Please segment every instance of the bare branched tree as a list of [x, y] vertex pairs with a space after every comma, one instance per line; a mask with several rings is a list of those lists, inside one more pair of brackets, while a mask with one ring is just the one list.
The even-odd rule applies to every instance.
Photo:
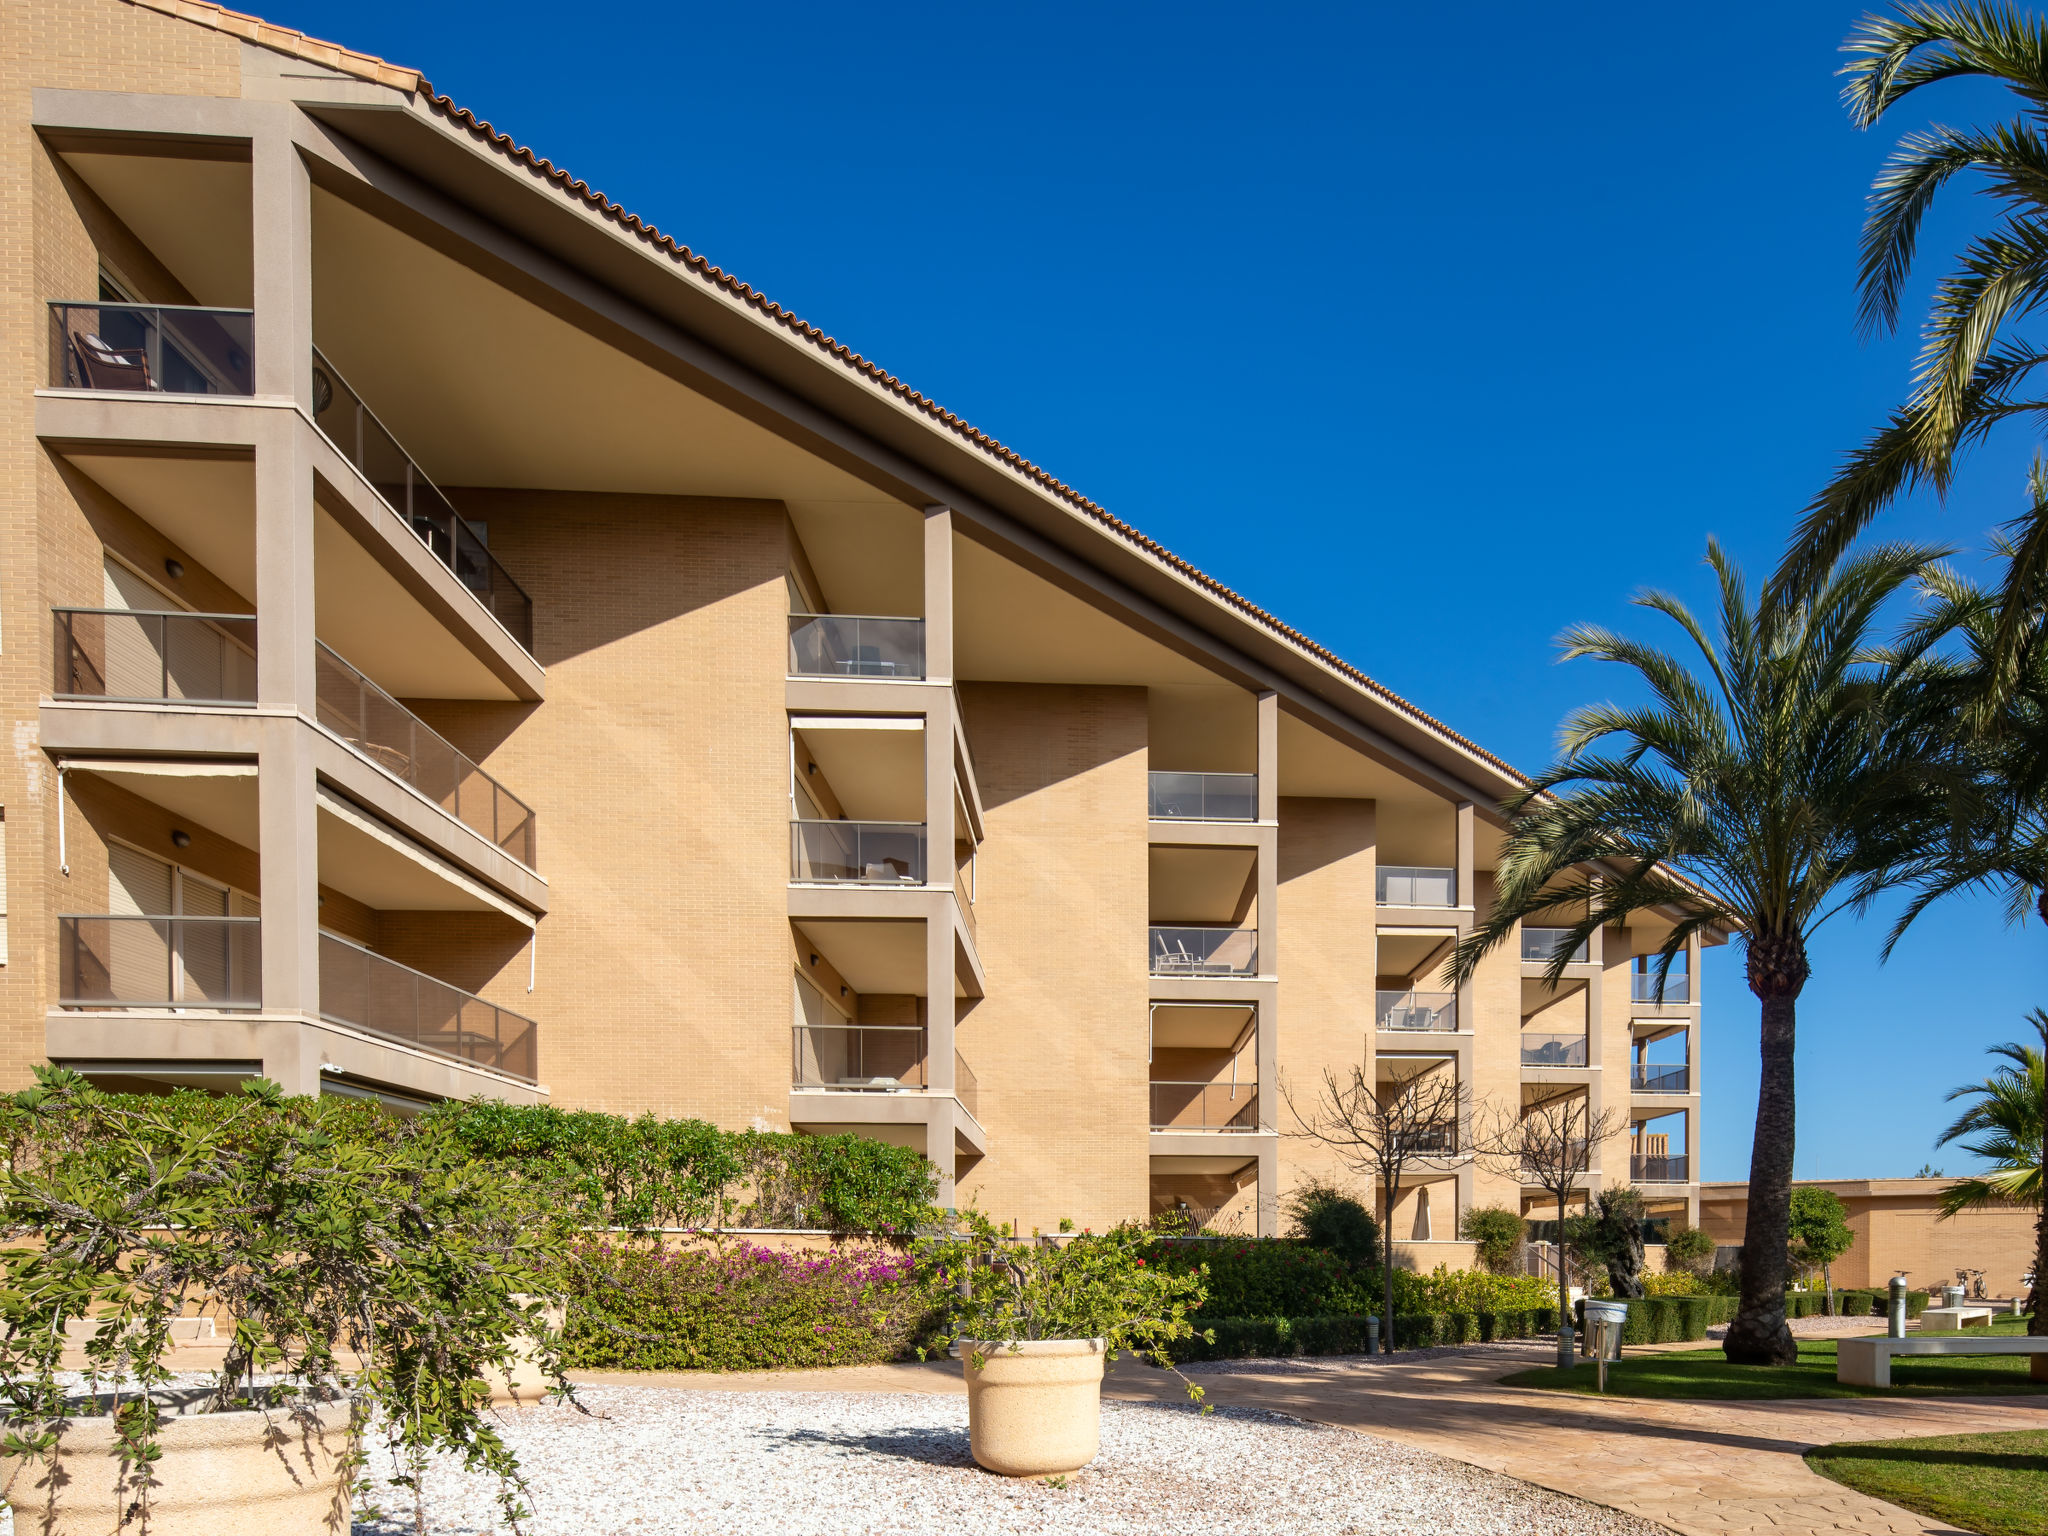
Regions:
[[1327, 1146], [1351, 1174], [1375, 1184], [1380, 1195], [1383, 1286], [1382, 1350], [1394, 1352], [1393, 1217], [1402, 1191], [1421, 1174], [1453, 1172], [1461, 1159], [1461, 1142], [1469, 1120], [1467, 1095], [1451, 1062], [1445, 1061], [1385, 1082], [1374, 1081], [1362, 1066], [1353, 1065], [1347, 1078], [1326, 1068], [1312, 1103], [1300, 1104], [1290, 1084], [1283, 1078], [1281, 1092], [1298, 1130], [1289, 1133]]

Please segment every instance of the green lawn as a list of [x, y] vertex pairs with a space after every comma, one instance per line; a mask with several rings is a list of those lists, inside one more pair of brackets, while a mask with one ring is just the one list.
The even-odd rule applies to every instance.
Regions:
[[[1782, 1367], [1730, 1365], [1718, 1346], [1678, 1352], [1630, 1355], [1608, 1368], [1608, 1394], [1620, 1396], [1722, 1400], [1880, 1396], [1920, 1397], [1924, 1396], [2048, 1394], [2048, 1384], [2031, 1380], [2028, 1357], [1895, 1357], [1892, 1366], [1893, 1386], [1887, 1389], [1849, 1386], [1836, 1383], [1836, 1345], [1833, 1339], [1800, 1339], [1798, 1364]], [[1551, 1366], [1505, 1377], [1507, 1385], [1594, 1394], [1597, 1390], [1595, 1367], [1588, 1361], [1563, 1372]], [[1999, 1334], [2024, 1334], [2026, 1319], [2014, 1317], [1993, 1326]]]
[[2039, 1536], [2048, 1531], [2048, 1430], [1836, 1444], [1807, 1452], [1806, 1461], [1818, 1473], [1854, 1489], [1983, 1536]]

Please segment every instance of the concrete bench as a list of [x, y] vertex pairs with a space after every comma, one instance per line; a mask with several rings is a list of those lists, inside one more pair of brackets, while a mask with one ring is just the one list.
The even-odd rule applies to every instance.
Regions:
[[1902, 1338], [1878, 1337], [1842, 1338], [1837, 1343], [1838, 1360], [1837, 1379], [1840, 1384], [1887, 1388], [1891, 1383], [1891, 1363], [1895, 1356], [1947, 1356], [2030, 1355], [2030, 1378], [2048, 1383], [2048, 1336], [1996, 1335], [1981, 1337], [1931, 1337], [1921, 1335]]
[[1952, 1307], [1932, 1307], [1925, 1309], [1920, 1320], [1922, 1330], [1928, 1332], [1963, 1329], [1974, 1326], [1989, 1327], [1996, 1313], [1989, 1305], [1964, 1305]]

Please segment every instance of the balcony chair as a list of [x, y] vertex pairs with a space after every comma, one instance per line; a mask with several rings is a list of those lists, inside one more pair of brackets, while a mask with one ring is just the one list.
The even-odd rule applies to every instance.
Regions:
[[72, 350], [86, 387], [97, 390], [140, 391], [160, 390], [160, 386], [150, 377], [146, 348], [116, 348], [95, 333], [71, 332]]

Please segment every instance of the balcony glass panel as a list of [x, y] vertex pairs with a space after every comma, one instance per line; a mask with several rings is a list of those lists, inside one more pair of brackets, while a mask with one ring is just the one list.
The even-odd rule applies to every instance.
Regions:
[[1450, 1156], [1458, 1153], [1459, 1141], [1456, 1126], [1447, 1124], [1439, 1126], [1424, 1126], [1407, 1133], [1403, 1139], [1407, 1152], [1415, 1156]]
[[1562, 1142], [1533, 1129], [1525, 1122], [1522, 1133], [1523, 1141], [1522, 1169], [1525, 1176], [1549, 1177], [1564, 1169], [1576, 1170], [1575, 1177], [1590, 1170], [1590, 1148], [1586, 1138], [1571, 1138]]
[[456, 987], [327, 934], [320, 934], [320, 1005], [323, 1018], [448, 1058], [499, 1071], [528, 1082], [537, 1081], [537, 1025], [530, 1019], [488, 1003]]
[[1674, 1156], [1651, 1156], [1631, 1154], [1631, 1182], [1646, 1183], [1688, 1183], [1688, 1158], [1682, 1154]]
[[316, 349], [312, 354], [314, 420], [331, 444], [353, 463], [390, 507], [500, 622], [524, 650], [532, 651], [532, 600], [497, 561], [475, 529], [467, 523], [340, 374]]
[[1457, 1028], [1457, 998], [1455, 992], [1433, 992], [1382, 990], [1375, 993], [1375, 1021], [1377, 1029], [1395, 1031], [1454, 1032]]
[[925, 675], [924, 620], [917, 618], [846, 615], [793, 614], [789, 616], [789, 673], [798, 676], [922, 679]]
[[1153, 819], [1181, 819], [1211, 821], [1250, 822], [1257, 819], [1257, 780], [1255, 774], [1229, 773], [1195, 773], [1155, 771], [1148, 774], [1148, 816]]
[[1563, 1033], [1524, 1031], [1521, 1035], [1521, 1064], [1525, 1066], [1584, 1068], [1589, 1062], [1587, 1037], [1582, 1033]]
[[253, 917], [193, 917], [98, 915], [67, 915], [59, 918], [60, 1005], [94, 1007], [169, 1007], [230, 1010], [260, 1008], [260, 919]]
[[1376, 896], [1378, 903], [1384, 905], [1430, 907], [1452, 907], [1456, 905], [1456, 871], [1450, 868], [1424, 867], [1380, 866], [1376, 872]]
[[[1564, 928], [1524, 926], [1521, 931], [1521, 958], [1524, 963], [1551, 963], [1569, 935], [1569, 930]], [[1568, 964], [1585, 964], [1590, 962], [1590, 939], [1582, 941], [1569, 955]]]
[[537, 868], [537, 826], [533, 810], [326, 645], [316, 642], [316, 697], [318, 721], [366, 758], [388, 771], [529, 868]]
[[954, 1061], [956, 1082], [955, 1097], [970, 1115], [978, 1116], [978, 1079], [956, 1048]]
[[256, 623], [248, 616], [112, 609], [54, 608], [54, 697], [213, 704], [252, 704], [256, 697]]
[[1686, 1004], [1690, 998], [1689, 976], [1686, 972], [1674, 969], [1665, 979], [1661, 997], [1658, 988], [1658, 975], [1654, 972], [1635, 971], [1631, 977], [1632, 1001], [1646, 1004], [1665, 1003]]
[[1258, 1130], [1257, 1085], [1183, 1081], [1152, 1081], [1151, 1086], [1151, 1129], [1162, 1131], [1197, 1131], [1253, 1132]]
[[252, 311], [100, 302], [55, 302], [51, 303], [50, 387], [125, 392], [157, 392], [248, 397], [254, 395]]
[[1149, 931], [1151, 973], [1155, 975], [1253, 975], [1257, 973], [1257, 930], [1225, 927], [1152, 926]]
[[927, 1087], [926, 1030], [920, 1026], [794, 1025], [793, 1030], [792, 1084], [801, 1089], [856, 1092], [896, 1092]]
[[1689, 1064], [1662, 1064], [1637, 1062], [1632, 1064], [1632, 1086], [1635, 1092], [1654, 1093], [1685, 1093], [1689, 1091]]
[[922, 884], [925, 879], [925, 825], [916, 823], [799, 820], [791, 823], [791, 879], [806, 882], [883, 884]]

